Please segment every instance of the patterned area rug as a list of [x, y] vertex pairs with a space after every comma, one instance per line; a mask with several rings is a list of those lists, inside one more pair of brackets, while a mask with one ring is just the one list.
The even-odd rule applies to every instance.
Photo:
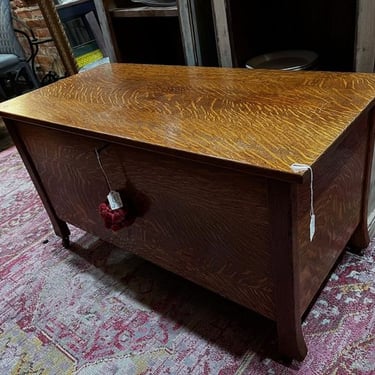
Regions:
[[11, 139], [1, 118], [0, 119], [0, 151], [4, 150], [10, 147], [13, 143]]
[[255, 314], [124, 251], [107, 244], [72, 227], [73, 248], [69, 250], [64, 249], [52, 230], [47, 216], [14, 147], [0, 153], [0, 370], [0, 374], [78, 374], [82, 375], [123, 374], [172, 374], [217, 375], [265, 374], [375, 374], [375, 242], [371, 243], [363, 258], [347, 253], [337, 267], [306, 318], [303, 328], [309, 351], [304, 362], [285, 365], [272, 360], [275, 346], [274, 325]]

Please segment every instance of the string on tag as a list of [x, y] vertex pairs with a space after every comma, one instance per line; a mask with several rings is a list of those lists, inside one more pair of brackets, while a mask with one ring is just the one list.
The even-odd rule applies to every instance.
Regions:
[[108, 189], [109, 189], [109, 194], [107, 195], [107, 199], [109, 203], [110, 209], [115, 210], [123, 207], [123, 202], [121, 196], [119, 192], [115, 191], [111, 188], [111, 185], [108, 177], [103, 166], [100, 156], [100, 152], [103, 148], [107, 147], [105, 146], [100, 149], [95, 148], [95, 151], [98, 163], [101, 170], [106, 181]]
[[306, 164], [293, 163], [290, 167], [294, 172], [299, 173], [304, 172], [308, 170], [310, 171], [310, 241], [312, 241], [315, 233], [315, 221], [314, 204], [313, 183], [313, 172], [312, 167]]
[[103, 165], [101, 161], [100, 154], [101, 148], [100, 150], [96, 148], [95, 147], [95, 151], [98, 163], [101, 170], [106, 181], [109, 191], [112, 191], [112, 189], [110, 185], [109, 179], [104, 169]]

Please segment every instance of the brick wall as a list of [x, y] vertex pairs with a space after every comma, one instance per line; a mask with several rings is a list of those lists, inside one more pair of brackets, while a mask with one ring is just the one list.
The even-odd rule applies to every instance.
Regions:
[[[50, 38], [50, 34], [36, 0], [11, 0], [12, 10], [15, 17], [19, 19], [27, 25], [27, 27], [31, 28], [37, 39]], [[63, 76], [65, 71], [57, 50], [53, 41], [52, 42], [44, 43], [39, 45], [39, 51], [35, 60], [35, 69], [38, 76], [41, 79], [50, 71], [56, 72], [59, 76]], [[25, 51], [29, 51], [24, 39], [23, 41], [21, 36], [19, 39], [24, 46]], [[22, 29], [22, 25], [15, 21], [15, 27]]]

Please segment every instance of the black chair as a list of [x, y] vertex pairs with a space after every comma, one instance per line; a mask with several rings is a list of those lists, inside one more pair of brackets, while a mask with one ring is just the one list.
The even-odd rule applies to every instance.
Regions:
[[[19, 94], [16, 89], [17, 83], [24, 78], [31, 87], [32, 89], [40, 87], [39, 81], [29, 63], [35, 53], [29, 38], [30, 56], [27, 58], [23, 49], [16, 35], [16, 31], [13, 27], [12, 15], [9, 0], [0, 0], [0, 84], [0, 95], [6, 98]], [[3, 84], [6, 83], [12, 87], [13, 91], [9, 94]], [[27, 37], [26, 33], [18, 30], [20, 32]]]

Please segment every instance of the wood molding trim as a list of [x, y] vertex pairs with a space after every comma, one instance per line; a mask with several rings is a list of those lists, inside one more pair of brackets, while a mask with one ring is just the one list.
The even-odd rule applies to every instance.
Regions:
[[68, 76], [78, 73], [78, 69], [76, 61], [74, 57], [72, 49], [63, 27], [58, 14], [55, 7], [53, 0], [38, 0], [38, 4], [48, 28], [52, 37], [54, 41], [65, 69]]

